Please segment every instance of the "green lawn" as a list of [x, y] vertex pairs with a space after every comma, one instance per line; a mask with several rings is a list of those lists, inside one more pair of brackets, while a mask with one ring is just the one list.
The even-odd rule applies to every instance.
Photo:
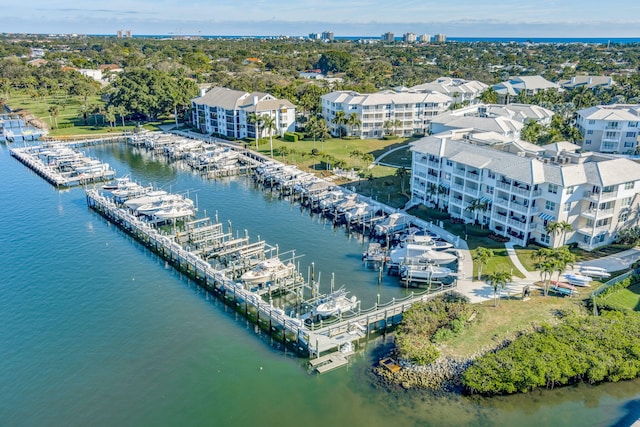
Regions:
[[506, 339], [514, 339], [519, 332], [531, 331], [535, 325], [548, 324], [555, 324], [559, 322], [559, 313], [576, 313], [587, 315], [584, 308], [584, 302], [580, 297], [569, 298], [550, 295], [546, 297], [536, 290], [528, 301], [523, 301], [517, 297], [501, 299], [498, 307], [493, 307], [493, 301], [487, 301], [483, 303], [474, 305], [477, 314], [474, 319], [463, 332], [447, 341], [440, 346], [443, 354], [457, 356], [468, 356], [493, 348]]
[[640, 311], [640, 283], [636, 283], [627, 288], [616, 291], [606, 297], [606, 301], [610, 306], [628, 310]]
[[[623, 251], [631, 248], [631, 245], [618, 245], [614, 244], [590, 252], [579, 248], [570, 249], [571, 253], [576, 256], [576, 262], [582, 262], [597, 259]], [[541, 246], [531, 245], [526, 247], [515, 247], [517, 255], [524, 267], [529, 271], [535, 271], [536, 260], [532, 257], [536, 250], [543, 248]]]

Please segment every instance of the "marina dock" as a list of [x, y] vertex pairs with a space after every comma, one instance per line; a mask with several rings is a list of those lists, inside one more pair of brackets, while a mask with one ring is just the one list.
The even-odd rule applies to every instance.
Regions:
[[[366, 339], [376, 333], [385, 333], [392, 327], [400, 322], [402, 315], [414, 302], [427, 300], [439, 294], [451, 291], [455, 286], [446, 286], [413, 294], [401, 300], [395, 300], [363, 310], [358, 306], [357, 310], [341, 313], [328, 319], [320, 319], [316, 321], [306, 321], [299, 317], [291, 317], [282, 309], [274, 306], [263, 298], [264, 294], [247, 288], [229, 275], [229, 269], [216, 269], [197, 252], [190, 251], [177, 241], [175, 235], [165, 235], [152, 225], [118, 205], [95, 189], [87, 189], [86, 196], [88, 206], [122, 229], [171, 264], [177, 269], [193, 278], [199, 285], [218, 296], [240, 313], [257, 324], [277, 340], [294, 349], [302, 356], [317, 358], [351, 343]], [[329, 365], [335, 367], [343, 365], [337, 356]], [[310, 287], [301, 280], [296, 288]], [[196, 224], [208, 224], [211, 220], [205, 219]], [[322, 372], [333, 368], [326, 367]]]

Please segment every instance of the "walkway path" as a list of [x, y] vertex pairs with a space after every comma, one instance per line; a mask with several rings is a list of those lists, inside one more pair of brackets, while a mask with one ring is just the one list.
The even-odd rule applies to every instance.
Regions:
[[398, 165], [395, 165], [387, 163], [382, 163], [380, 162], [383, 158], [392, 153], [401, 149], [405, 149], [408, 147], [405, 145], [397, 147], [385, 152], [376, 158], [368, 167], [368, 169], [372, 169], [373, 167], [377, 165], [393, 167], [398, 167]]
[[609, 272], [624, 270], [629, 269], [631, 264], [640, 259], [640, 247], [636, 247], [622, 252], [597, 259], [576, 264], [576, 269], [582, 266], [588, 266], [605, 268]]

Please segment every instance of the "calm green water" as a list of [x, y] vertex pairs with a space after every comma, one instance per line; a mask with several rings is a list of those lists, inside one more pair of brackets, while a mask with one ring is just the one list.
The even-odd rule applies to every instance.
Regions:
[[[264, 335], [120, 231], [87, 209], [82, 189], [59, 192], [9, 156], [6, 146], [0, 146], [0, 246], [2, 253], [0, 281], [0, 426], [160, 426], [185, 425], [247, 426], [256, 425], [305, 426], [350, 425], [361, 426], [519, 425], [628, 425], [640, 416], [640, 381], [591, 387], [585, 386], [490, 400], [454, 396], [436, 397], [426, 393], [389, 392], [375, 386], [368, 371], [381, 340], [369, 344], [367, 353], [357, 355], [349, 367], [321, 376], [307, 374], [303, 361], [276, 349]], [[393, 279], [385, 277], [378, 287], [376, 273], [361, 266], [362, 241], [340, 229], [335, 230], [291, 204], [257, 190], [245, 179], [205, 182], [197, 176], [117, 146], [97, 147], [91, 152], [112, 164], [118, 172], [176, 191], [187, 191], [211, 217], [217, 209], [220, 220], [232, 220], [233, 228], [280, 246], [281, 252], [296, 249], [303, 272], [313, 260], [324, 290], [328, 290], [330, 273], [335, 273], [337, 286], [344, 283], [368, 307], [380, 293], [382, 302], [405, 294]]]

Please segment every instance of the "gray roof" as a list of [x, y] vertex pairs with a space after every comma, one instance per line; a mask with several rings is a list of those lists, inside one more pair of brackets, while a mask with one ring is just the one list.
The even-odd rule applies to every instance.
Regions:
[[460, 116], [450, 113], [444, 113], [434, 117], [430, 123], [437, 124], [451, 128], [459, 129], [472, 128], [476, 130], [491, 131], [501, 134], [506, 134], [520, 131], [524, 126], [521, 122], [505, 117], [487, 117], [465, 116]]
[[640, 121], [640, 104], [614, 104], [612, 105], [601, 105], [579, 110], [577, 113], [585, 119], [592, 120], [617, 121]]
[[531, 184], [550, 183], [565, 187], [583, 184], [597, 185], [601, 187], [621, 184], [627, 182], [640, 180], [640, 165], [632, 160], [601, 155], [595, 156], [591, 153], [573, 154], [573, 156], [580, 156], [580, 162], [563, 164], [545, 163], [538, 157], [524, 156], [484, 146], [475, 145], [461, 139], [450, 139], [455, 133], [445, 133], [421, 138], [411, 144], [411, 151], [443, 157], [471, 166], [492, 171], [518, 181]]
[[388, 90], [369, 94], [363, 94], [353, 91], [335, 91], [322, 96], [322, 99], [332, 102], [353, 105], [375, 105], [398, 104], [435, 103], [447, 104], [452, 102], [451, 97], [436, 92], [424, 93], [398, 92]]

